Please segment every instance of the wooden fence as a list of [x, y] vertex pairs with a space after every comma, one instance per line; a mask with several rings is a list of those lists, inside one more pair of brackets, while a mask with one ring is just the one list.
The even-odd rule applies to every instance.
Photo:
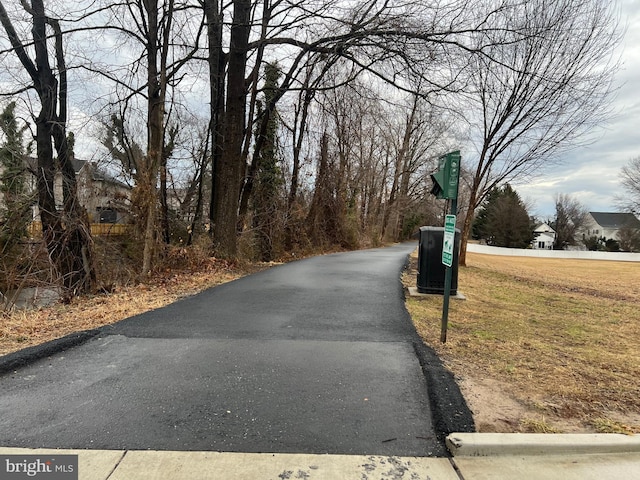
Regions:
[[[92, 223], [90, 226], [92, 236], [119, 236], [127, 234], [129, 231], [131, 226], [127, 224], [99, 223]], [[33, 221], [28, 228], [28, 232], [31, 237], [42, 237], [42, 224], [38, 221]]]

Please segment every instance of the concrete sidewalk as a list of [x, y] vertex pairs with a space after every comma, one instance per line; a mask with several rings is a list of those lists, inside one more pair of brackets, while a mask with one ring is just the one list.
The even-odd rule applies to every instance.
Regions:
[[383, 479], [478, 480], [501, 479], [536, 480], [560, 479], [565, 480], [595, 480], [640, 478], [640, 437], [611, 434], [584, 435], [580, 434], [489, 434], [464, 433], [449, 435], [447, 442], [453, 457], [447, 458], [288, 454], [260, 454], [201, 452], [63, 450], [0, 448], [0, 455], [15, 454], [79, 454], [79, 479], [84, 480], [252, 480], [307, 479], [370, 480]]

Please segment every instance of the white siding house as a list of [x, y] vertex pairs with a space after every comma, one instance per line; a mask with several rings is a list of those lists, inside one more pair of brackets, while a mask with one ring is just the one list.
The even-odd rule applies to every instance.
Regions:
[[640, 229], [640, 220], [631, 213], [618, 213], [596, 212], [589, 212], [587, 221], [584, 226], [580, 231], [579, 234], [583, 240], [593, 237], [619, 240], [618, 234], [619, 230], [625, 227], [630, 228]]
[[555, 242], [556, 234], [555, 230], [545, 223], [538, 226], [534, 231], [535, 238], [532, 243], [532, 248], [537, 249], [552, 250], [554, 242]]

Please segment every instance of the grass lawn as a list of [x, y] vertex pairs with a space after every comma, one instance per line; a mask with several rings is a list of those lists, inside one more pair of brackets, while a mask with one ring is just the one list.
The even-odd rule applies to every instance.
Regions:
[[[440, 344], [441, 296], [407, 299], [407, 307], [420, 334], [428, 345], [433, 346], [450, 369], [460, 378], [489, 379], [497, 382], [505, 392], [525, 407], [528, 413], [520, 418], [514, 431], [565, 431], [562, 426], [571, 425], [571, 431], [590, 431], [640, 433], [640, 266], [636, 263], [602, 261], [493, 256], [469, 253], [466, 267], [460, 267], [458, 289], [468, 300], [450, 302], [448, 343]], [[413, 267], [404, 277], [405, 285], [415, 286], [415, 257]]]

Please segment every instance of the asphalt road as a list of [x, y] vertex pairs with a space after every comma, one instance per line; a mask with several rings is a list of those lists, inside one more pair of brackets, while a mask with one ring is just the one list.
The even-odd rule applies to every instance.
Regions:
[[470, 416], [455, 384], [429, 350], [421, 347], [404, 306], [400, 274], [414, 243], [386, 248], [323, 256], [282, 265], [206, 291], [198, 295], [101, 329], [96, 335], [81, 344], [34, 361], [0, 376], [0, 446], [25, 447], [156, 450], [208, 450], [242, 452], [361, 454], [412, 456], [444, 456], [442, 425], [458, 422], [457, 430], [473, 428]]

